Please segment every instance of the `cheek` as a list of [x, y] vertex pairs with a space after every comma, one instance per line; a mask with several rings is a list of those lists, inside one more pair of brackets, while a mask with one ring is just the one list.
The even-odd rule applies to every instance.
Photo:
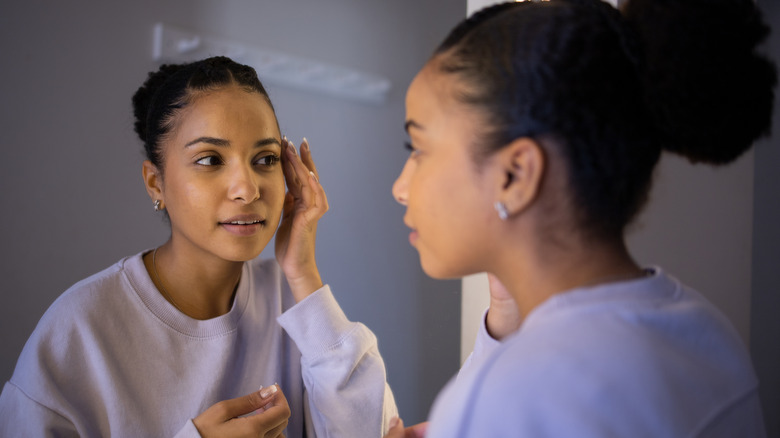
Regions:
[[178, 194], [186, 203], [189, 208], [198, 210], [202, 207], [213, 204], [223, 197], [218, 184], [209, 184], [204, 181], [193, 181], [182, 185], [179, 193]]
[[280, 216], [283, 205], [286, 192], [286, 188], [283, 175], [279, 171], [279, 175], [275, 175], [267, 180], [264, 184], [263, 192], [265, 193], [264, 197], [268, 203], [274, 215]]

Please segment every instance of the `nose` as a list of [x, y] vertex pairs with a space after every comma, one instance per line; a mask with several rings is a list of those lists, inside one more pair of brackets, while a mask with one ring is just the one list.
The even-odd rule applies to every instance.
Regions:
[[231, 200], [239, 201], [247, 204], [255, 201], [260, 198], [259, 178], [250, 166], [240, 166], [232, 171], [229, 176], [228, 195]]
[[399, 176], [394, 183], [392, 188], [392, 192], [395, 199], [399, 204], [406, 206], [408, 202], [408, 184], [411, 173], [411, 169], [412, 165], [411, 160], [407, 160]]

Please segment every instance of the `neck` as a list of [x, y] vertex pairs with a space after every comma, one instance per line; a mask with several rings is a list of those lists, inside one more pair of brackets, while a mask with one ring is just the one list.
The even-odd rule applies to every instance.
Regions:
[[[642, 270], [634, 261], [629, 254], [621, 238], [614, 242], [589, 242], [585, 244], [568, 244], [564, 247], [555, 247], [554, 245], [539, 243], [535, 249], [528, 249], [515, 245], [515, 254], [501, 259], [509, 262], [492, 272], [506, 287], [508, 291], [514, 298], [521, 316], [524, 317], [543, 302], [553, 296], [573, 289], [633, 279], [644, 275]], [[544, 251], [539, 245], [544, 245]]]
[[212, 257], [197, 257], [177, 249], [170, 240], [157, 249], [144, 256], [144, 263], [155, 285], [163, 297], [183, 313], [195, 319], [205, 320], [226, 314], [231, 308], [236, 288], [240, 279], [243, 262], [216, 260]]

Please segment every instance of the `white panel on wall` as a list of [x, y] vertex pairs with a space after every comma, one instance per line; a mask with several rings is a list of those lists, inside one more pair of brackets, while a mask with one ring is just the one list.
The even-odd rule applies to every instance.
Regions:
[[158, 23], [154, 30], [153, 59], [163, 62], [187, 62], [211, 56], [227, 56], [235, 60], [252, 66], [264, 81], [303, 90], [322, 93], [337, 97], [371, 103], [383, 103], [391, 87], [390, 80], [377, 75], [323, 63], [275, 51], [259, 48], [217, 37]]

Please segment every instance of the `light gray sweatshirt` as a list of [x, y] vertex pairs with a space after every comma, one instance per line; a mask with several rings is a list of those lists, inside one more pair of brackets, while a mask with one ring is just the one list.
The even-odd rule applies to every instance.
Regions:
[[219, 317], [203, 321], [187, 317], [165, 300], [153, 284], [138, 253], [72, 286], [49, 307], [22, 351], [12, 378], [5, 384], [0, 399], [0, 437], [80, 436], [85, 437], [199, 437], [191, 420], [216, 402], [244, 395], [277, 382], [287, 398], [292, 412], [285, 437], [382, 437], [390, 420], [397, 412], [374, 334], [362, 324], [348, 321], [327, 285], [296, 305], [275, 260], [255, 260], [245, 263], [231, 311]]

